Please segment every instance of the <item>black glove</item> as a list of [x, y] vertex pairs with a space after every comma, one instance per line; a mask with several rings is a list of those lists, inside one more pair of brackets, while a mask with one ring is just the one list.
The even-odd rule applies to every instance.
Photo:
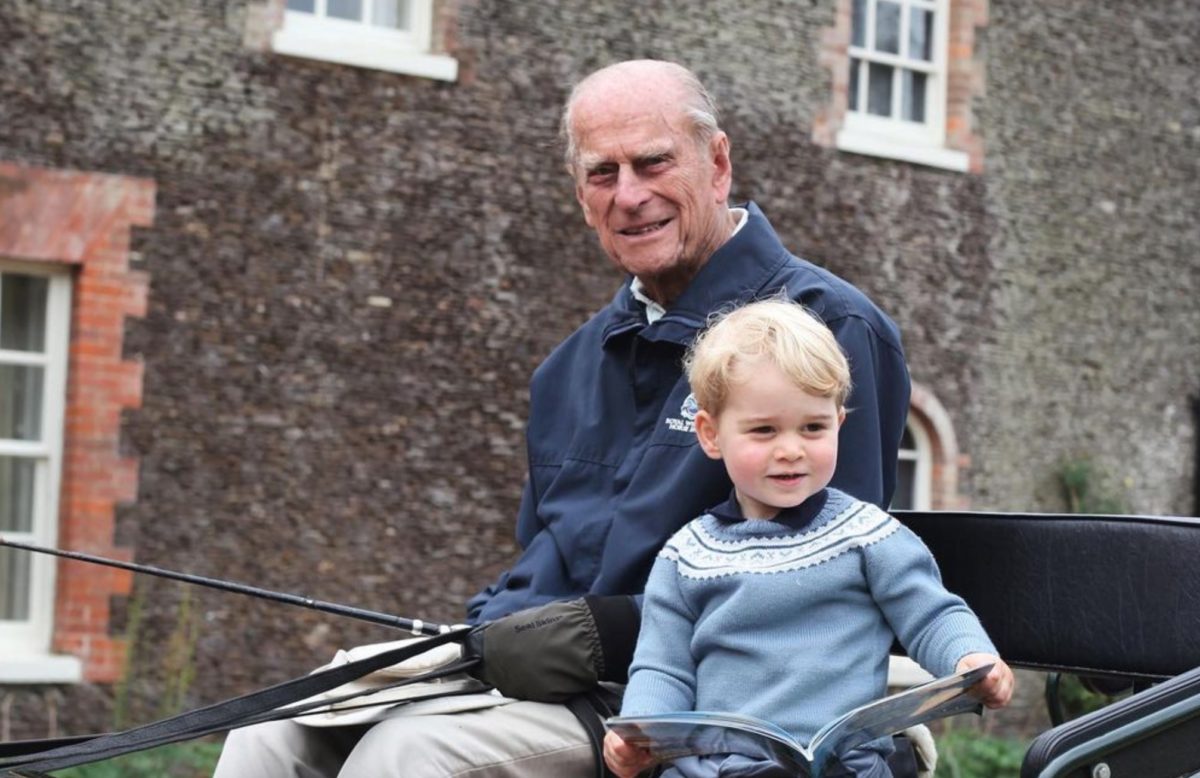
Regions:
[[601, 681], [626, 682], [640, 623], [640, 611], [633, 596], [592, 596], [549, 604], [518, 612], [478, 627], [470, 634], [464, 649], [464, 655], [481, 657], [482, 661], [469, 673], [493, 686], [506, 696], [533, 701], [560, 702], [593, 688]]

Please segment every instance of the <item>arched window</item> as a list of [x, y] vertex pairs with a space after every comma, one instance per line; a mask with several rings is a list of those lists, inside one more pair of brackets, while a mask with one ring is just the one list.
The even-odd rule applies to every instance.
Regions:
[[896, 490], [891, 503], [891, 508], [898, 510], [929, 510], [931, 506], [933, 459], [930, 437], [919, 417], [910, 414], [899, 448]]

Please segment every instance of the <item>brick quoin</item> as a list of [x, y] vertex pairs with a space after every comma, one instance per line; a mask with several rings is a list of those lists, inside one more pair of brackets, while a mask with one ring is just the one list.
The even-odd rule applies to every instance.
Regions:
[[[46, 169], [0, 162], [0, 256], [19, 260], [54, 263], [73, 267], [74, 276], [59, 524], [59, 547], [130, 560], [131, 549], [114, 547], [115, 505], [136, 499], [138, 461], [119, 454], [120, 416], [123, 409], [141, 407], [143, 366], [121, 359], [125, 319], [145, 315], [149, 276], [129, 269], [130, 234], [133, 226], [148, 226], [153, 222], [155, 186], [151, 180], [115, 175]], [[58, 565], [52, 651], [74, 655], [83, 660], [85, 681], [114, 682], [121, 674], [126, 647], [121, 639], [109, 637], [110, 598], [130, 593], [132, 576], [128, 573], [62, 560]]]

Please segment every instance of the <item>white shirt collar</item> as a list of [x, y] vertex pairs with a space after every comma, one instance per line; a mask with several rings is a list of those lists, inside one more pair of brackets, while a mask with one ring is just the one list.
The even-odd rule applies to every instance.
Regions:
[[[644, 286], [638, 277], [634, 277], [630, 287], [631, 293], [636, 300], [644, 305], [647, 321], [651, 325], [665, 314], [665, 308], [646, 295]], [[736, 218], [736, 224], [730, 235], [730, 239], [739, 232], [748, 220], [748, 210], [744, 208], [730, 208], [730, 213]]]

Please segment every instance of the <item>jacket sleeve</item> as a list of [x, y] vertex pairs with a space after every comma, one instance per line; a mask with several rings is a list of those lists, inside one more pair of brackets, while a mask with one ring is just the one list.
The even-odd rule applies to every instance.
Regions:
[[879, 336], [865, 319], [851, 315], [830, 322], [829, 326], [847, 355], [851, 370], [852, 388], [847, 404], [847, 416], [839, 434], [839, 452], [836, 471], [831, 485], [863, 501], [872, 503], [886, 510], [895, 490], [897, 453], [907, 418], [911, 389], [909, 375], [903, 352], [899, 347]]
[[[467, 621], [473, 624], [501, 617], [516, 610], [543, 604], [562, 597], [554, 592], [570, 593], [572, 589], [566, 573], [566, 564], [551, 533], [543, 527], [536, 514], [536, 500], [531, 477], [525, 483], [518, 514], [516, 536], [523, 550], [518, 560], [493, 583], [470, 599], [467, 604]], [[529, 594], [535, 570], [538, 576], [540, 591], [536, 597]], [[556, 572], [559, 578], [557, 587], [553, 584]]]

